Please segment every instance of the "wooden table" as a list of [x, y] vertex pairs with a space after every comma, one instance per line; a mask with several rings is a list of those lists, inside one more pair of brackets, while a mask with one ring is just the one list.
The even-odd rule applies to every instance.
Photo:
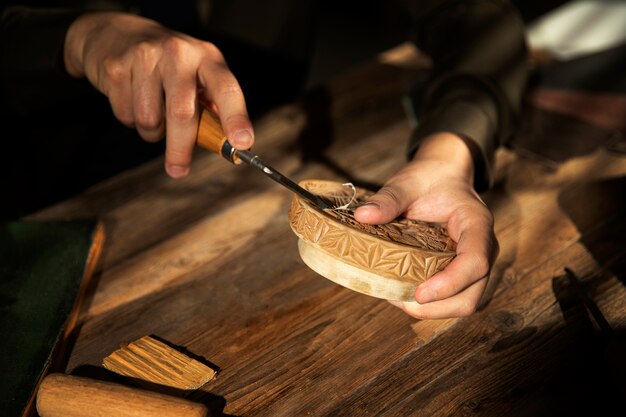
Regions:
[[[465, 319], [417, 321], [384, 301], [344, 289], [309, 270], [298, 257], [296, 239], [287, 221], [290, 193], [248, 167], [235, 167], [203, 150], [197, 151], [189, 178], [173, 181], [163, 173], [161, 159], [137, 167], [33, 216], [38, 219], [100, 217], [106, 225], [107, 241], [97, 284], [84, 315], [67, 366], [67, 373], [88, 365], [96, 366], [121, 344], [151, 333], [206, 359], [221, 368], [217, 378], [204, 387], [197, 400], [209, 404], [216, 415], [257, 416], [351, 416], [374, 415], [394, 416], [491, 415], [495, 416], [590, 415], [624, 398], [624, 353], [610, 357], [609, 341], [622, 340], [626, 325], [626, 224], [624, 217], [626, 158], [601, 148], [552, 164], [521, 151], [500, 150], [497, 156], [497, 185], [482, 196], [494, 212], [501, 253], [492, 271], [495, 293], [487, 307]], [[370, 62], [328, 84], [333, 98], [332, 116], [335, 138], [326, 151], [327, 161], [302, 162], [297, 139], [305, 124], [305, 116], [296, 104], [279, 108], [256, 121], [257, 141], [255, 152], [294, 180], [317, 178], [380, 185], [404, 163], [405, 144], [411, 130], [400, 103], [401, 94], [420, 75], [409, 60], [392, 56], [384, 62]], [[611, 338], [603, 337], [564, 276], [564, 266], [576, 272], [614, 332]]]

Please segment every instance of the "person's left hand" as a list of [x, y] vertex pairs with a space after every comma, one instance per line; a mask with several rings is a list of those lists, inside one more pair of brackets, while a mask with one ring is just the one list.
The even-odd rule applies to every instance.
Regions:
[[355, 211], [355, 219], [363, 223], [378, 224], [389, 222], [402, 213], [407, 218], [441, 224], [447, 227], [450, 236], [457, 244], [457, 255], [447, 267], [434, 275], [418, 287], [415, 294], [415, 302], [389, 301], [394, 305], [402, 309], [411, 316], [422, 319], [450, 318], [470, 315], [478, 308], [485, 290], [490, 270], [499, 249], [493, 229], [493, 216], [473, 188], [473, 164], [469, 150], [463, 140], [451, 133], [438, 133], [426, 139], [411, 162], [391, 178], [368, 202]]

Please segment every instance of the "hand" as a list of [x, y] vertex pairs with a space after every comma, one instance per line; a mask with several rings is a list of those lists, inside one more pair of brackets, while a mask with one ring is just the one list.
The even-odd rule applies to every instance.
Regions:
[[64, 62], [69, 75], [77, 77], [85, 76], [100, 91], [108, 97], [114, 114], [121, 122], [130, 127], [135, 126], [142, 138], [148, 141], [158, 141], [166, 134], [165, 170], [171, 177], [180, 178], [188, 174], [198, 127], [200, 110], [198, 102], [206, 104], [219, 114], [225, 133], [232, 145], [238, 149], [249, 149], [254, 141], [252, 125], [247, 113], [244, 97], [236, 79], [228, 68], [223, 56], [215, 45], [170, 30], [153, 21], [130, 14], [118, 13], [92, 13], [81, 16], [70, 27], [65, 39]]
[[389, 301], [394, 305], [402, 309], [411, 316], [422, 319], [449, 318], [469, 315], [477, 309], [485, 290], [492, 263], [497, 255], [498, 247], [493, 228], [493, 216], [473, 188], [473, 163], [469, 149], [461, 138], [451, 133], [439, 133], [426, 138], [413, 159], [406, 167], [397, 173], [364, 205], [356, 210], [355, 217], [360, 222], [374, 224], [389, 222], [401, 214], [408, 218], [446, 225], [451, 238], [457, 243], [457, 255], [447, 267], [420, 285], [415, 292], [415, 302]]

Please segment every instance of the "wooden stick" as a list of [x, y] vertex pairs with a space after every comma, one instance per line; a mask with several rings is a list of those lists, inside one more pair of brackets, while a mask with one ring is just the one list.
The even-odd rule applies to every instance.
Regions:
[[57, 373], [53, 373], [47, 376], [43, 381], [38, 391], [36, 402], [38, 414], [42, 417], [98, 417], [105, 416], [128, 417], [198, 417], [209, 416], [208, 410], [204, 405], [179, 398], [112, 383]]

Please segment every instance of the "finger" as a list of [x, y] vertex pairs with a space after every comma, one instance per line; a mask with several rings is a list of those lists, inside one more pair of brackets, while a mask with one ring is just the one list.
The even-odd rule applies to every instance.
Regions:
[[418, 303], [425, 304], [451, 297], [489, 275], [491, 264], [497, 250], [497, 242], [492, 227], [491, 215], [477, 207], [473, 209], [463, 209], [463, 213], [456, 216], [463, 216], [463, 220], [453, 219], [448, 223], [453, 225], [457, 222], [463, 225], [460, 231], [456, 249], [457, 255], [447, 267], [427, 280], [416, 289], [415, 298]]
[[161, 78], [157, 66], [158, 58], [158, 51], [150, 45], [143, 45], [140, 50], [138, 58], [133, 68], [132, 87], [135, 125], [141, 137], [147, 141], [155, 142], [161, 139], [164, 133], [163, 100], [163, 87]]
[[420, 319], [442, 319], [469, 316], [477, 310], [481, 297], [485, 290], [487, 282], [487, 278], [483, 278], [461, 292], [452, 297], [442, 300], [426, 304], [421, 304], [417, 302], [406, 302], [390, 301], [391, 304], [401, 309], [410, 316]]
[[104, 61], [103, 67], [104, 77], [104, 86], [102, 90], [107, 96], [111, 105], [112, 110], [116, 118], [122, 123], [128, 127], [134, 127], [134, 117], [130, 67], [127, 67], [123, 62], [116, 60]]
[[164, 73], [163, 86], [165, 91], [166, 137], [165, 170], [172, 178], [181, 178], [188, 174], [194, 148], [198, 126], [199, 113], [196, 98], [196, 76], [195, 69], [190, 60], [186, 60], [174, 54], [171, 66]]
[[200, 67], [198, 75], [199, 80], [205, 91], [210, 101], [214, 103], [221, 121], [224, 132], [230, 143], [237, 149], [248, 149], [253, 146], [254, 138], [253, 128], [248, 114], [243, 93], [238, 82], [227, 66], [222, 57], [218, 60], [207, 61]]
[[354, 216], [357, 221], [369, 224], [378, 224], [387, 223], [398, 217], [401, 213], [405, 212], [410, 203], [408, 194], [401, 186], [388, 184], [382, 187], [377, 193], [370, 197], [366, 203], [355, 210]]

